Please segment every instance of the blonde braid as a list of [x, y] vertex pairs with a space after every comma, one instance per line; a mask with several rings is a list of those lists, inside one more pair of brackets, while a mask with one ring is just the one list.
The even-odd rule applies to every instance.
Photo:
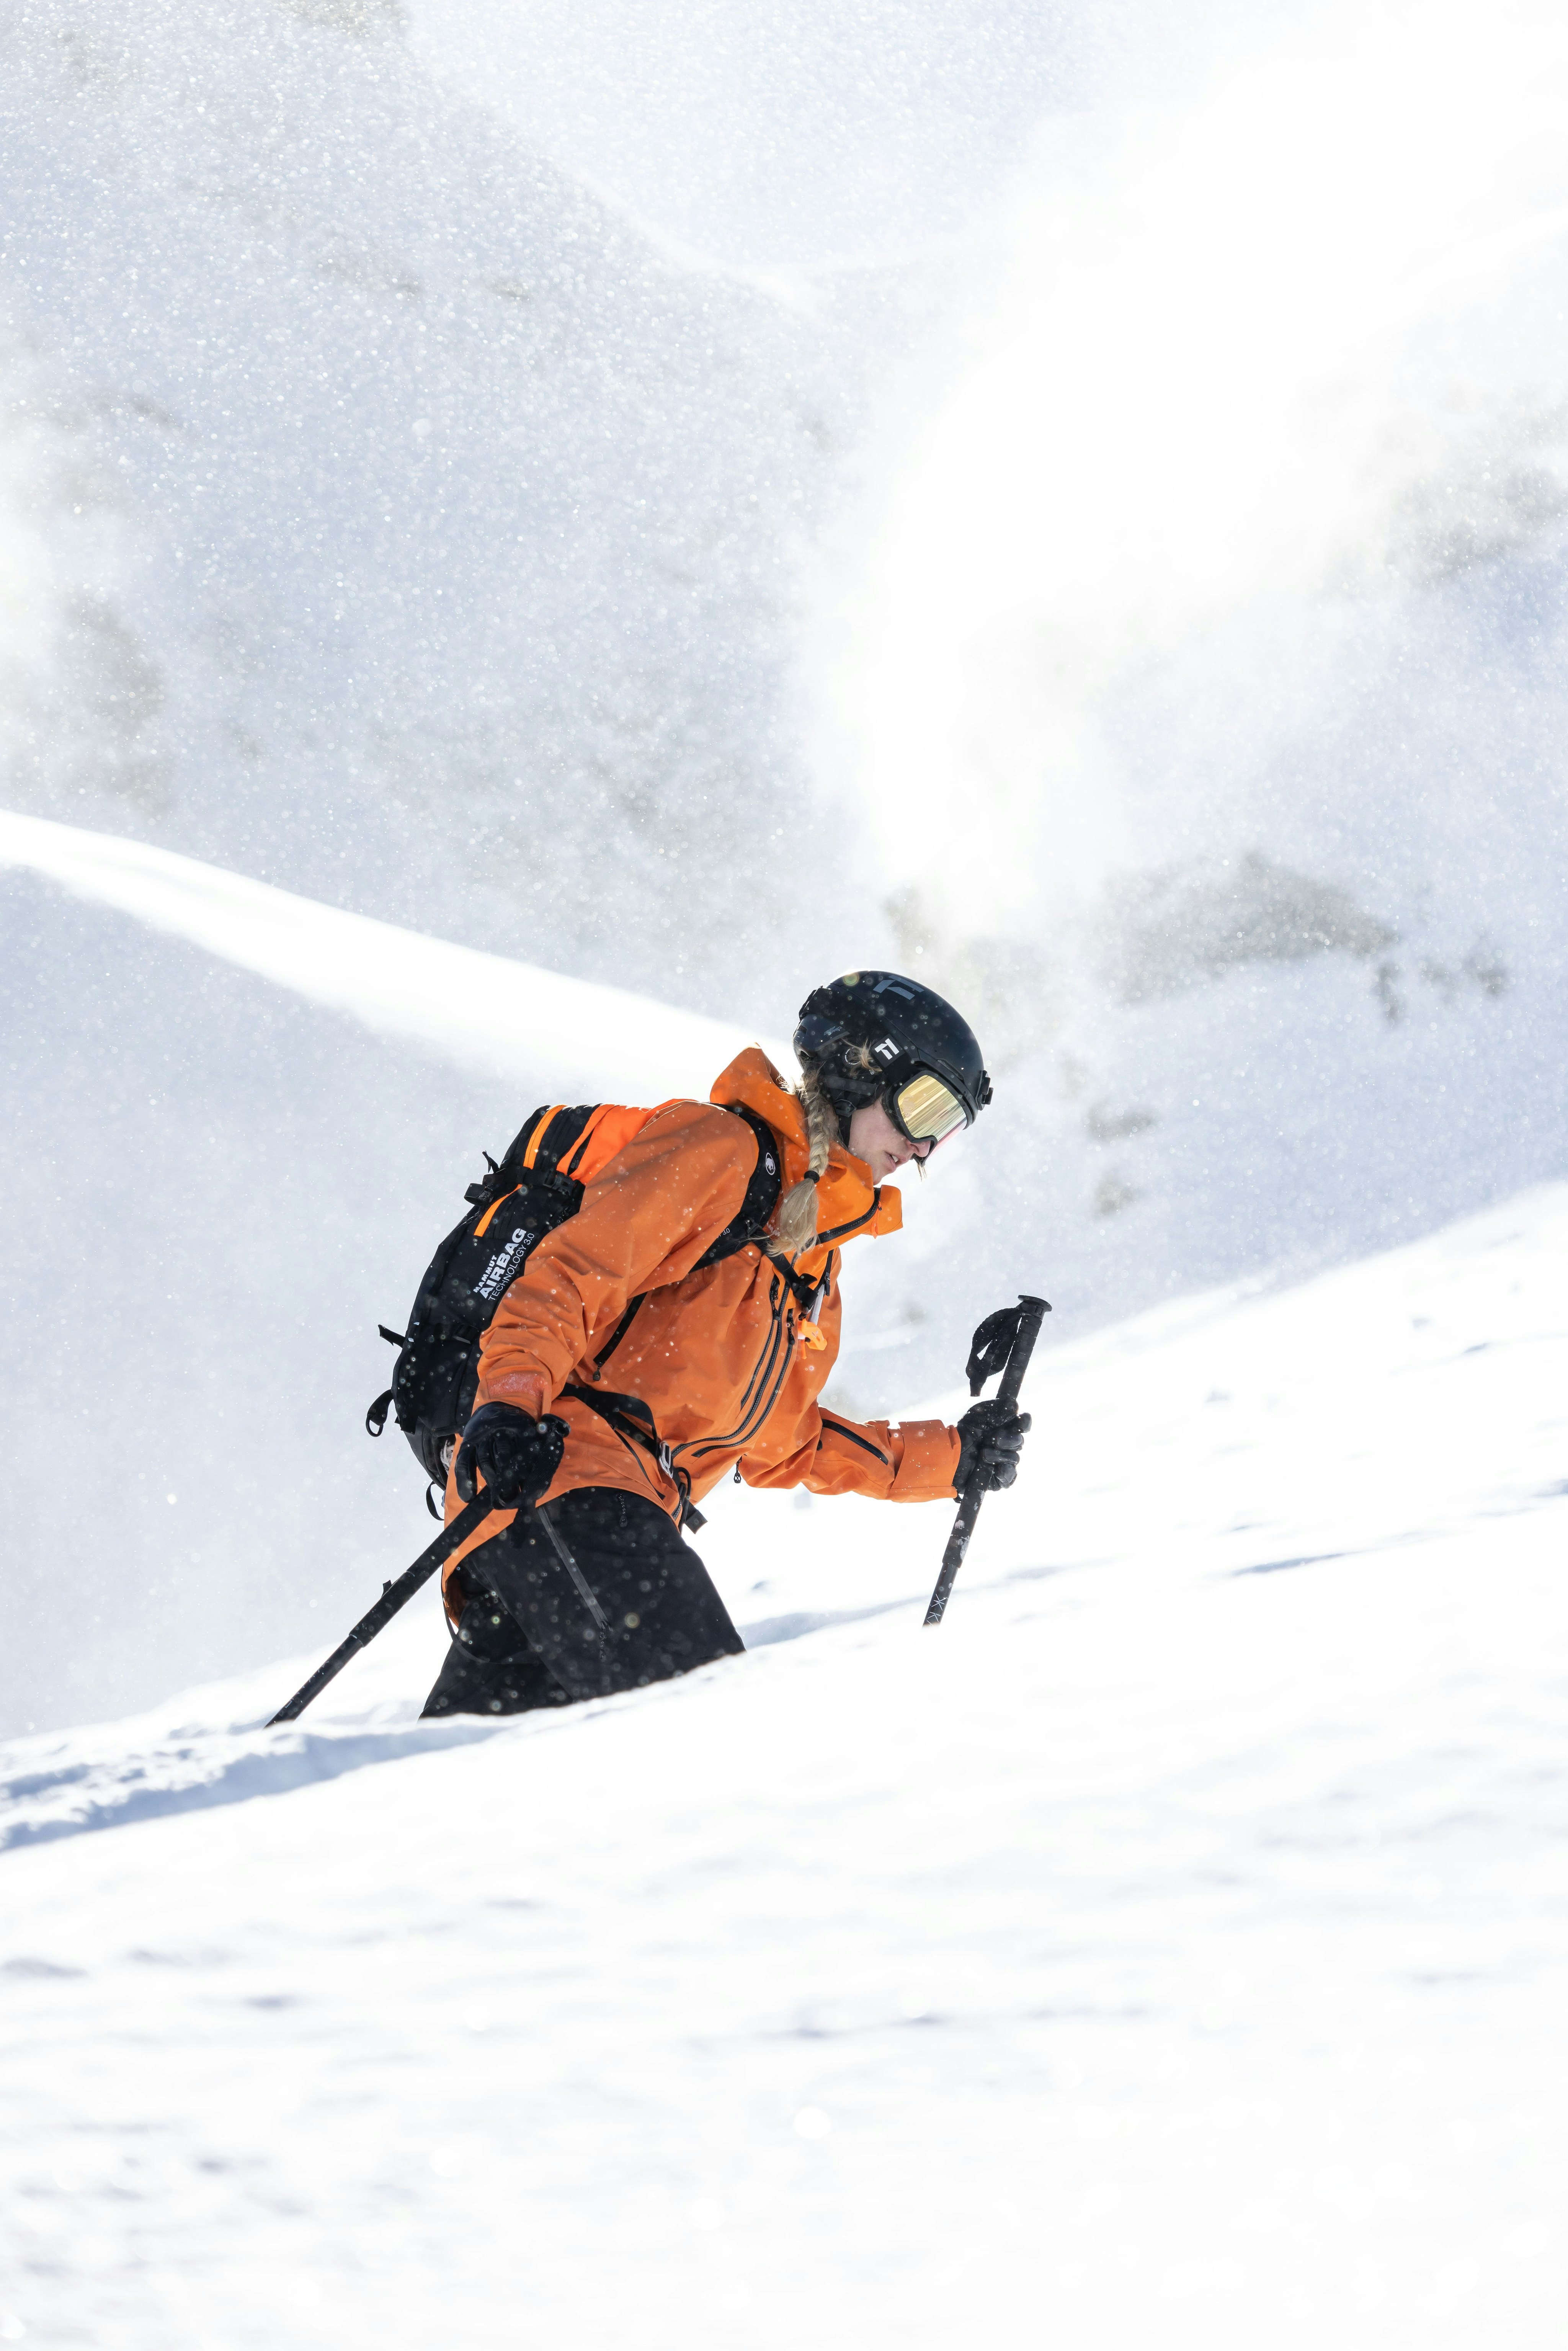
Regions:
[[828, 1165], [831, 1152], [839, 1134], [838, 1117], [818, 1082], [812, 1064], [806, 1063], [797, 1092], [805, 1114], [809, 1149], [808, 1174], [785, 1195], [778, 1212], [777, 1233], [781, 1247], [791, 1259], [798, 1259], [813, 1246], [818, 1233], [818, 1183]]

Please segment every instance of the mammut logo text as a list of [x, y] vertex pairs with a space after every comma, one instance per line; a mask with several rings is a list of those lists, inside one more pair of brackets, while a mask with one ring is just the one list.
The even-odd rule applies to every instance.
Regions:
[[499, 1294], [535, 1238], [530, 1228], [516, 1228], [498, 1252], [489, 1259], [475, 1287], [476, 1294], [490, 1302]]

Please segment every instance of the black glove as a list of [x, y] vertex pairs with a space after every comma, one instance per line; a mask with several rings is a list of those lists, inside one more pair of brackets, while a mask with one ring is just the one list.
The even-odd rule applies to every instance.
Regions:
[[569, 1425], [558, 1416], [547, 1415], [536, 1421], [527, 1411], [507, 1403], [492, 1402], [481, 1406], [463, 1429], [455, 1472], [456, 1490], [465, 1503], [472, 1502], [477, 1495], [477, 1474], [483, 1474], [486, 1488], [498, 1508], [513, 1510], [536, 1499], [550, 1484], [562, 1456]]
[[960, 1460], [955, 1479], [955, 1489], [961, 1497], [973, 1480], [979, 1491], [989, 1492], [1013, 1485], [1024, 1440], [1032, 1425], [1031, 1418], [995, 1397], [972, 1405], [956, 1425], [961, 1442]]

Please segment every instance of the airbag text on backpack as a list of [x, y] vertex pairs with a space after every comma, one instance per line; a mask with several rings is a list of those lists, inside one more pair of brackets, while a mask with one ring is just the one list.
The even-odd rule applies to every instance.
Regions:
[[508, 1282], [520, 1257], [531, 1248], [537, 1236], [531, 1228], [521, 1226], [514, 1229], [503, 1249], [491, 1258], [475, 1286], [476, 1293], [493, 1304]]

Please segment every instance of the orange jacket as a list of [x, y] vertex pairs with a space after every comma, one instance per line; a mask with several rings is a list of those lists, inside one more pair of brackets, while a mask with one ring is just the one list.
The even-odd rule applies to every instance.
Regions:
[[[570, 1430], [559, 1472], [545, 1499], [583, 1486], [612, 1486], [650, 1497], [678, 1519], [685, 1493], [695, 1502], [737, 1466], [744, 1483], [912, 1500], [951, 1498], [959, 1449], [957, 1433], [940, 1422], [855, 1424], [817, 1402], [837, 1358], [840, 1333], [839, 1259], [845, 1240], [899, 1230], [902, 1207], [896, 1189], [873, 1189], [865, 1163], [836, 1146], [818, 1189], [820, 1244], [797, 1260], [796, 1274], [825, 1284], [814, 1315], [821, 1345], [800, 1335], [806, 1313], [779, 1269], [754, 1244], [700, 1271], [692, 1269], [738, 1212], [758, 1159], [754, 1130], [726, 1108], [677, 1100], [655, 1109], [587, 1187], [579, 1213], [541, 1240], [503, 1298], [483, 1343], [476, 1405], [497, 1400], [561, 1416]], [[710, 1104], [744, 1103], [765, 1121], [782, 1148], [781, 1194], [806, 1172], [807, 1139], [800, 1104], [758, 1048], [746, 1050], [714, 1083]], [[498, 1513], [475, 1540], [486, 1540], [510, 1519]], [[461, 1507], [449, 1480], [447, 1516]], [[617, 1336], [630, 1305], [642, 1301]]]

